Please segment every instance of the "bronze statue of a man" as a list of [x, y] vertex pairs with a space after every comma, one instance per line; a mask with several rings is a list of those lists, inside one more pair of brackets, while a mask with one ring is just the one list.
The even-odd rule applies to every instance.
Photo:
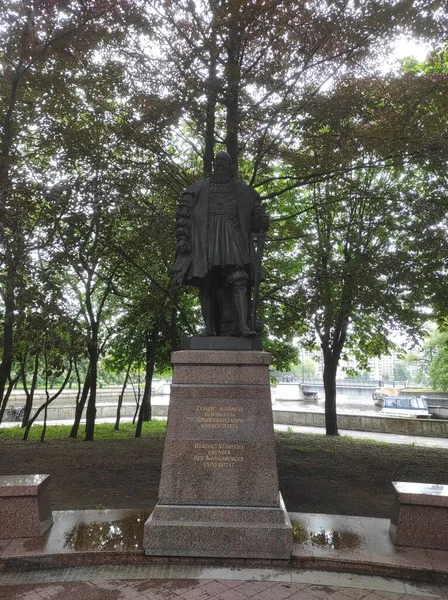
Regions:
[[256, 333], [249, 328], [248, 322], [250, 315], [250, 286], [255, 278], [256, 258], [251, 232], [266, 232], [269, 226], [269, 219], [260, 203], [260, 197], [253, 188], [233, 178], [230, 155], [224, 151], [216, 153], [213, 173], [209, 178], [196, 182], [183, 193], [177, 211], [176, 229], [177, 253], [174, 269], [176, 284], [198, 286], [202, 313], [205, 324], [205, 336], [223, 335], [250, 336]]

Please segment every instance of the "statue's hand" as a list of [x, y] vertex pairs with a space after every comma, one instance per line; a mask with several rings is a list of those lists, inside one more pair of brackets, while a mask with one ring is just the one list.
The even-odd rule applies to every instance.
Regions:
[[188, 239], [183, 236], [178, 238], [176, 246], [176, 252], [179, 254], [186, 254], [190, 252], [191, 250], [191, 246]]

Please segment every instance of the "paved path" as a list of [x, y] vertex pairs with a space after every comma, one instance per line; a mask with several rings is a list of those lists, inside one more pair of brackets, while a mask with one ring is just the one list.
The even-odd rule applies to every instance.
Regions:
[[338, 573], [307, 571], [279, 571], [272, 569], [203, 568], [188, 565], [147, 566], [84, 567], [0, 574], [0, 600], [248, 600], [442, 600], [448, 598], [448, 588], [442, 586], [404, 582], [399, 580]]
[[[413, 445], [427, 447], [431, 447], [448, 448], [448, 438], [441, 438], [421, 436], [406, 435], [390, 434], [374, 432], [346, 430], [339, 429], [340, 435], [361, 439], [368, 439], [396, 444]], [[291, 430], [297, 433], [312, 434], [320, 434], [325, 435], [325, 429], [316, 427], [300, 426], [274, 425], [274, 428], [279, 431], [286, 431]]]

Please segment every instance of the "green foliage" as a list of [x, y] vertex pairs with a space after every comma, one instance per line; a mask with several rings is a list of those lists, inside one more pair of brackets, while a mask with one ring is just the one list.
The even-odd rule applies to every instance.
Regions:
[[433, 359], [430, 366], [430, 384], [433, 390], [437, 390], [448, 391], [448, 347], [444, 347], [439, 350]]
[[350, 444], [368, 445], [389, 446], [390, 444], [389, 442], [385, 441], [366, 438], [355, 438], [348, 436], [340, 436], [339, 439], [344, 441]]
[[173, 372], [172, 367], [159, 371], [158, 372], [157, 370], [156, 375], [158, 378], [168, 379], [172, 378]]
[[405, 364], [401, 363], [397, 363], [399, 364], [394, 365], [393, 374], [394, 379], [398, 381], [408, 381], [410, 378], [409, 372]]
[[276, 387], [278, 383], [278, 379], [276, 375], [271, 372], [270, 371], [269, 378], [270, 384], [272, 387]]
[[[432, 333], [426, 341], [424, 349], [425, 363], [429, 365], [429, 382], [433, 390], [448, 391], [448, 336], [447, 319], [439, 313], [439, 328]], [[438, 309], [442, 310], [441, 304], [438, 304]]]
[[295, 543], [301, 543], [309, 539], [309, 535], [307, 530], [298, 519], [291, 519], [292, 530], [293, 534], [293, 539]]
[[432, 74], [437, 73], [448, 74], [448, 47], [445, 45], [432, 51], [424, 62], [420, 62], [413, 58], [405, 58], [402, 62], [402, 68], [405, 73], [409, 72], [422, 75], [430, 73]]
[[295, 364], [291, 366], [291, 370], [294, 376], [299, 378], [301, 377], [310, 378], [314, 378], [317, 376], [318, 366], [316, 362], [309, 358], [304, 358], [299, 364]]
[[289, 365], [294, 361], [297, 360], [297, 349], [293, 346], [292, 342], [288, 342], [271, 338], [267, 338], [263, 343], [264, 350], [271, 353], [273, 357], [272, 368], [279, 371], [285, 371], [289, 369]]
[[[0, 146], [0, 323], [0, 416], [4, 391], [20, 373], [29, 390], [36, 384], [63, 385], [64, 375], [72, 369], [71, 380], [82, 385], [90, 371], [92, 405], [97, 384], [124, 381], [126, 371], [144, 379], [150, 353], [157, 372], [169, 369], [171, 351], [179, 347], [183, 334], [195, 332], [200, 319], [196, 294], [171, 289], [175, 203], [182, 190], [199, 177], [209, 143], [220, 148], [233, 142], [241, 176], [259, 191], [273, 221], [264, 252], [266, 279], [260, 290], [260, 317], [265, 323], [265, 349], [273, 353], [276, 369], [285, 369], [297, 362], [296, 337], [308, 348], [316, 347], [316, 339], [335, 365], [345, 350], [354, 353], [362, 367], [367, 357], [387, 351], [391, 328], [400, 327], [415, 335], [421, 319], [420, 307], [430, 298], [440, 318], [446, 316], [445, 291], [447, 157], [446, 48], [439, 45], [444, 30], [440, 10], [421, 11], [417, 4], [370, 0], [361, 3], [248, 3], [160, 2], [155, 9], [132, 1], [96, 3], [28, 3], [5, 0], [0, 17]], [[433, 41], [434, 51], [423, 65], [407, 60], [398, 76], [374, 76], [375, 53], [386, 55], [396, 35], [405, 31]], [[89, 412], [89, 435], [93, 435], [94, 405]]]

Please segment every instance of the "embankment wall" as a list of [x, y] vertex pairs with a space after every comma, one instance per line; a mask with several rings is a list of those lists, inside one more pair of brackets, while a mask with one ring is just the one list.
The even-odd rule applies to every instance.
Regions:
[[[434, 419], [399, 418], [379, 416], [338, 414], [338, 429], [376, 432], [381, 433], [435, 437], [448, 437], [448, 420]], [[293, 426], [325, 427], [325, 417], [323, 412], [296, 411], [278, 410], [273, 410], [274, 423]], [[74, 406], [49, 406], [48, 411], [48, 420], [66, 420], [74, 418]], [[116, 403], [105, 404], [97, 404], [97, 419], [112, 418], [116, 417]], [[135, 409], [135, 403], [123, 403], [121, 414], [122, 418], [128, 418], [133, 416]], [[151, 408], [154, 417], [166, 417], [168, 412], [168, 405], [155, 405]], [[43, 421], [43, 411], [40, 416]]]

